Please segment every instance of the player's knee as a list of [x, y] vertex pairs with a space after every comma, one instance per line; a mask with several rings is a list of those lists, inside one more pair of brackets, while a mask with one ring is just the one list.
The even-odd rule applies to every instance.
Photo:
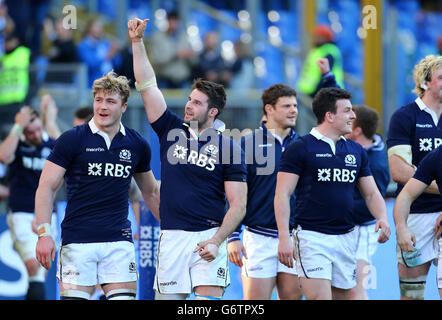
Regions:
[[423, 275], [415, 278], [407, 278], [401, 277], [399, 278], [400, 282], [400, 287], [401, 297], [402, 297], [410, 299], [424, 299], [425, 290], [426, 284], [426, 277], [427, 276]]
[[106, 294], [106, 299], [109, 300], [135, 300], [136, 296], [136, 291], [135, 289], [119, 288], [121, 289], [116, 289], [108, 291]]
[[[41, 276], [42, 270], [43, 268], [38, 261], [39, 260], [34, 259], [30, 259], [25, 262], [25, 264], [28, 274], [29, 278], [33, 278], [37, 276]], [[44, 281], [44, 270], [43, 273], [43, 279], [40, 281]]]
[[210, 296], [195, 294], [195, 300], [221, 300], [222, 298], [222, 296]]

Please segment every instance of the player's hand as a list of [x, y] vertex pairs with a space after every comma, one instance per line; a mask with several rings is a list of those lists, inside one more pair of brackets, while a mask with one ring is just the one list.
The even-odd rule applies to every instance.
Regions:
[[326, 74], [326, 73], [330, 72], [330, 67], [329, 62], [327, 58], [320, 58], [322, 59], [318, 59], [316, 62], [320, 69], [322, 75]]
[[52, 123], [56, 122], [58, 111], [58, 109], [55, 102], [52, 97], [48, 94], [44, 94], [46, 95], [43, 95], [41, 100], [40, 107], [42, 119], [44, 119], [45, 123]]
[[243, 264], [242, 259], [242, 254], [246, 260], [247, 256], [246, 251], [241, 241], [239, 240], [235, 240], [237, 241], [232, 241], [227, 244], [227, 248], [229, 260], [237, 266], [242, 268]]
[[209, 240], [198, 243], [196, 248], [194, 249], [194, 253], [198, 252], [201, 258], [209, 262], [213, 261], [217, 257], [219, 245], [214, 241], [214, 240], [210, 239]]
[[436, 222], [435, 226], [434, 231], [436, 234], [436, 239], [439, 239], [441, 237], [442, 227], [441, 225], [442, 221], [442, 214], [440, 214], [436, 221]]
[[146, 27], [147, 21], [149, 21], [149, 19], [145, 19], [143, 20], [136, 18], [129, 20], [128, 24], [129, 36], [132, 41], [139, 41], [143, 38]]
[[55, 249], [55, 245], [54, 241], [51, 236], [43, 236], [38, 239], [38, 241], [36, 247], [36, 258], [45, 269], [49, 270], [51, 265], [51, 262], [54, 261], [55, 257], [56, 250]]
[[410, 252], [415, 250], [416, 243], [416, 239], [414, 234], [412, 233], [408, 227], [404, 225], [405, 226], [397, 226], [396, 230], [397, 238], [397, 243], [401, 250], [405, 252]]
[[389, 240], [389, 239], [391, 232], [388, 222], [384, 220], [378, 220], [376, 223], [375, 228], [375, 232], [378, 232], [380, 228], [381, 229], [381, 233], [379, 234], [378, 241], [380, 243], [384, 243]]
[[24, 128], [31, 122], [31, 108], [28, 106], [23, 106], [17, 114], [16, 113], [15, 119], [15, 123], [19, 125]]
[[290, 237], [284, 237], [286, 238], [281, 238], [279, 239], [278, 250], [278, 258], [280, 262], [289, 268], [293, 268], [294, 267], [295, 255], [294, 245]]

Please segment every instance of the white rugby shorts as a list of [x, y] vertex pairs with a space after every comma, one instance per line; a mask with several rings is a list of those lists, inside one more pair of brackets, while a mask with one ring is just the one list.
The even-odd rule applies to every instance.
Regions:
[[429, 261], [434, 261], [438, 258], [439, 252], [439, 245], [434, 229], [437, 219], [442, 212], [438, 212], [436, 213], [414, 214], [409, 214], [407, 221], [407, 225], [416, 237], [416, 246], [414, 251], [410, 252], [403, 252], [398, 245], [397, 248], [397, 256], [398, 262], [408, 267], [415, 267], [423, 264]]
[[356, 259], [365, 261], [370, 265], [372, 261], [372, 257], [376, 251], [378, 244], [379, 231], [377, 234], [375, 231], [375, 224], [359, 226], [359, 232], [357, 240], [357, 244]]
[[115, 242], [81, 243], [73, 243], [62, 246], [59, 251], [57, 273], [57, 277], [61, 282], [83, 286], [93, 286], [97, 284], [128, 282], [138, 281], [138, 274], [136, 261], [134, 244], [128, 241], [117, 241]]
[[154, 285], [154, 289], [161, 294], [191, 294], [195, 287], [204, 285], [213, 286], [217, 286], [225, 288], [230, 284], [230, 279], [228, 267], [228, 258], [226, 240], [220, 245], [216, 259], [210, 262], [208, 262], [200, 257], [198, 252], [193, 252], [198, 243], [208, 240], [215, 234], [218, 228], [213, 228], [199, 232], [194, 232], [179, 230], [162, 230], [159, 238], [157, 264]]
[[245, 229], [243, 236], [243, 242], [247, 255], [247, 259], [243, 258], [242, 275], [247, 277], [256, 278], [271, 278], [276, 277], [278, 273], [285, 273], [297, 275], [296, 268], [297, 267], [289, 268], [280, 262], [278, 258], [278, 249], [279, 239], [274, 237], [258, 234]]
[[344, 234], [336, 235], [330, 235], [313, 231], [303, 230], [299, 226], [294, 232], [296, 259], [298, 276], [305, 278], [326, 279], [330, 280], [333, 287], [344, 289], [352, 289], [356, 284], [356, 244], [358, 233], [358, 226], [352, 231]]
[[[13, 243], [14, 248], [24, 262], [28, 260], [36, 257], [36, 245], [38, 240], [38, 236], [32, 229], [32, 222], [35, 216], [34, 213], [22, 212], [16, 212], [14, 213], [8, 213], [7, 218], [7, 223], [9, 227], [11, 236]], [[57, 231], [57, 219], [55, 214], [53, 214], [51, 219], [51, 233], [54, 240], [56, 239]]]

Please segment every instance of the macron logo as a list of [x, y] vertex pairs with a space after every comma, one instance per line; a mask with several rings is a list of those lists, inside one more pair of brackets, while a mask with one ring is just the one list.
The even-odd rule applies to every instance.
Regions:
[[86, 152], [104, 152], [105, 150], [104, 148], [98, 147], [96, 148], [86, 148]]

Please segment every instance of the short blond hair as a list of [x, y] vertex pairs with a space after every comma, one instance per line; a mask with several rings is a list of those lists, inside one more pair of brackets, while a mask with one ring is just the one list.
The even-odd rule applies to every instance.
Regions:
[[111, 71], [104, 76], [95, 80], [93, 84], [92, 91], [94, 98], [98, 91], [104, 90], [105, 92], [112, 93], [116, 93], [120, 95], [123, 105], [127, 102], [130, 95], [130, 91], [129, 80], [124, 76], [118, 76], [115, 72]]
[[437, 69], [442, 68], [442, 56], [428, 55], [419, 62], [414, 68], [414, 75], [413, 75], [415, 83], [415, 87], [413, 91], [415, 93], [422, 98], [426, 90], [420, 86], [427, 81], [431, 81], [432, 76]]

